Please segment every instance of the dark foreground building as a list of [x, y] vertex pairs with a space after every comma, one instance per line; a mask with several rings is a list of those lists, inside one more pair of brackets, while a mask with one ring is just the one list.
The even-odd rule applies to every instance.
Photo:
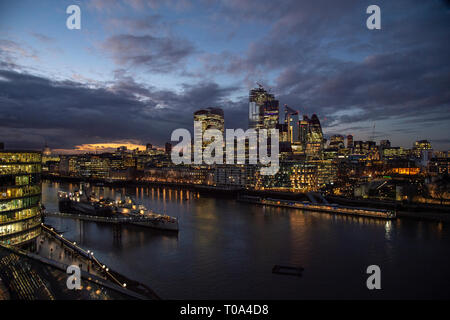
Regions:
[[91, 281], [83, 280], [83, 284], [81, 290], [69, 290], [66, 285], [67, 277], [66, 271], [49, 263], [48, 264], [37, 261], [13, 249], [0, 246], [0, 300], [108, 300], [139, 299], [139, 296], [129, 295], [127, 291], [106, 281], [90, 276]]

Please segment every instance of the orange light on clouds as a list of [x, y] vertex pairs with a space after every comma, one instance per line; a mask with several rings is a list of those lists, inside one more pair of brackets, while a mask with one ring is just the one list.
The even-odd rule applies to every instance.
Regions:
[[138, 149], [142, 151], [146, 149], [146, 146], [129, 142], [112, 142], [110, 143], [106, 143], [88, 144], [84, 144], [76, 146], [75, 147], [76, 151], [87, 152], [106, 152], [113, 151], [120, 147], [125, 146], [129, 150], [131, 150]]
[[133, 150], [137, 149], [141, 151], [146, 150], [146, 146], [142, 145], [137, 142], [129, 141], [120, 141], [116, 142], [112, 142], [89, 144], [76, 145], [74, 149], [54, 149], [53, 152], [60, 154], [73, 154], [88, 153], [92, 153], [99, 152], [97, 153], [109, 152], [113, 152], [118, 148], [124, 146], [129, 150]]

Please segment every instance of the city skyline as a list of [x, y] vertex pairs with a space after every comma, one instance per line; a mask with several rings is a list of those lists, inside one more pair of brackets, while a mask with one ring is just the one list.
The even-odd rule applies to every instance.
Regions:
[[[450, 150], [448, 119], [450, 88], [448, 55], [450, 48], [446, 40], [450, 34], [448, 1], [419, 3], [412, 1], [377, 1], [382, 10], [382, 30], [370, 31], [365, 27], [367, 1], [318, 2], [298, 1], [282, 3], [241, 1], [222, 3], [179, 1], [173, 9], [167, 2], [150, 1], [112, 2], [103, 0], [90, 2], [70, 1], [33, 3], [25, 1], [12, 5], [2, 5], [2, 30], [0, 37], [0, 134], [7, 148], [41, 149], [46, 143], [55, 150], [88, 150], [89, 146], [107, 146], [130, 143], [142, 146], [149, 142], [162, 147], [170, 138], [170, 133], [177, 128], [192, 128], [192, 113], [199, 109], [218, 106], [224, 110], [226, 128], [247, 128], [248, 92], [261, 81], [280, 102], [280, 107], [285, 104], [302, 114], [319, 115], [325, 136], [353, 134], [355, 140], [369, 140], [375, 123], [375, 141], [390, 140], [392, 144], [410, 148], [416, 140], [429, 139], [436, 150]], [[82, 30], [67, 30], [65, 8], [71, 4], [78, 4], [82, 11]]]

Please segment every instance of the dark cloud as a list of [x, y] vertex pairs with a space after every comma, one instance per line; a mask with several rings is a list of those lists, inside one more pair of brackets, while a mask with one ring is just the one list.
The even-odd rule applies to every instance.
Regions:
[[[227, 52], [204, 55], [204, 67], [210, 72], [238, 75], [245, 74], [244, 79], [259, 79], [265, 80], [282, 103], [286, 103], [305, 113], [318, 113], [326, 127], [346, 126], [367, 121], [381, 121], [396, 120], [407, 125], [415, 124], [418, 131], [423, 129], [422, 124], [443, 123], [450, 108], [450, 65], [448, 61], [450, 54], [450, 14], [441, 1], [377, 1], [382, 11], [382, 30], [370, 31], [365, 27], [366, 15], [365, 11], [370, 1], [319, 1], [286, 1], [280, 4], [272, 1], [232, 1], [223, 6], [221, 13], [229, 19], [242, 19], [274, 22], [265, 36], [252, 42], [242, 54]], [[440, 134], [430, 130], [430, 135]], [[268, 76], [275, 73], [275, 78]]]
[[[135, 139], [164, 142], [174, 127], [192, 127], [192, 112], [201, 107], [224, 106], [227, 127], [247, 127], [247, 97], [234, 98], [260, 81], [270, 87], [279, 100], [304, 113], [317, 113], [325, 129], [335, 133], [371, 134], [366, 122], [385, 123], [386, 132], [376, 132], [377, 136], [402, 135], [416, 136], [428, 130], [428, 138], [448, 148], [441, 136], [449, 136], [448, 117], [450, 109], [450, 12], [445, 0], [377, 0], [382, 16], [382, 30], [369, 31], [366, 27], [366, 8], [374, 2], [363, 0], [289, 0], [280, 2], [270, 0], [184, 1], [177, 9], [199, 7], [207, 15], [195, 17], [195, 23], [202, 24], [215, 37], [236, 37], [249, 26], [264, 30], [263, 34], [255, 32], [255, 37], [246, 37], [248, 43], [239, 42], [240, 48], [233, 46], [204, 51], [188, 39], [176, 37], [167, 20], [149, 9], [169, 7], [173, 4], [157, 0], [142, 0], [122, 1], [96, 0], [89, 3], [91, 7], [107, 11], [130, 6], [137, 11], [151, 12], [152, 16], [108, 17], [110, 26], [125, 26], [127, 34], [112, 35], [100, 45], [121, 69], [116, 71], [114, 81], [96, 89], [74, 82], [55, 82], [48, 79], [7, 71], [0, 72], [0, 81], [1, 128], [30, 140], [32, 129], [40, 136], [51, 135], [64, 146], [115, 139]], [[180, 84], [182, 91], [166, 90], [138, 83], [126, 72], [131, 68], [159, 73], [168, 72], [195, 80], [195, 84]], [[10, 40], [1, 40], [0, 45], [0, 65], [6, 70], [16, 69], [16, 57], [33, 57], [33, 52]], [[240, 86], [225, 87], [210, 79], [229, 77]], [[187, 65], [197, 56], [202, 67]], [[70, 142], [65, 144], [60, 136], [67, 136]], [[397, 125], [390, 128], [387, 123]]]
[[[225, 98], [237, 88], [223, 88], [215, 83], [203, 83], [196, 85], [184, 85], [181, 92], [159, 90], [136, 83], [133, 78], [122, 71], [117, 71], [115, 84], [110, 87], [90, 88], [74, 81], [54, 81], [41, 77], [9, 70], [0, 70], [0, 135], [9, 147], [40, 148], [46, 140], [54, 148], [63, 149], [86, 143], [97, 143], [124, 140], [129, 140], [162, 144], [170, 139], [171, 131], [177, 128], [191, 129], [193, 125], [193, 112], [198, 109], [213, 106], [224, 107], [227, 121], [231, 124], [241, 121], [242, 117], [236, 116], [241, 108], [236, 108], [236, 103]], [[235, 121], [235, 117], [241, 120]]]

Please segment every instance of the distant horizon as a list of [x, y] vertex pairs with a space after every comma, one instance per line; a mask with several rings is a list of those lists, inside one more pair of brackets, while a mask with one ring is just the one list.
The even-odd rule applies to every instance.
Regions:
[[[97, 145], [101, 145], [116, 144], [118, 147], [111, 147], [99, 146], [98, 149], [89, 149], [83, 150], [82, 147], [84, 146], [76, 146], [76, 149], [54, 149], [47, 145], [50, 149], [53, 155], [67, 155], [88, 154], [92, 154], [111, 153], [117, 151], [117, 148], [124, 146], [127, 147], [127, 151], [133, 151], [137, 149], [129, 146], [134, 146], [138, 147], [139, 151], [146, 151], [146, 144], [130, 144], [126, 143], [112, 142], [113, 143], [99, 144]], [[393, 145], [391, 141], [391, 147], [401, 147], [405, 149], [412, 149], [415, 141], [426, 140], [430, 142], [432, 147], [432, 150], [436, 152], [446, 152], [450, 151], [450, 149], [437, 149], [433, 147], [433, 142], [427, 139], [419, 139], [412, 142], [410, 147], [395, 145]], [[4, 149], [5, 151], [12, 150], [21, 150], [40, 151], [44, 151], [45, 145], [41, 148], [32, 149], [10, 148], [5, 144]], [[150, 142], [147, 142], [151, 144], [153, 148], [159, 150], [164, 150], [164, 146], [155, 145]], [[385, 140], [387, 139], [375, 140], [362, 140], [354, 139], [354, 141], [375, 141], [379, 145], [381, 140]], [[328, 143], [330, 136], [325, 135]], [[347, 135], [341, 134], [345, 139]], [[173, 144], [177, 142], [166, 141]], [[87, 147], [91, 144], [86, 144]]]

